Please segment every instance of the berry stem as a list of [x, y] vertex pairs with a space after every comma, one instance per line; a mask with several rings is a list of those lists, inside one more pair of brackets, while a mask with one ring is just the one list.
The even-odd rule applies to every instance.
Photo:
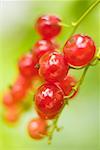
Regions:
[[99, 63], [100, 59], [100, 48], [98, 48], [97, 54], [95, 58], [93, 60], [90, 65], [93, 66], [97, 65]]
[[100, 47], [99, 47], [96, 57], [99, 61], [100, 59]]
[[61, 114], [65, 106], [68, 105], [68, 100], [66, 100], [65, 103], [62, 108], [58, 116], [54, 119], [53, 124], [51, 130], [50, 132], [49, 130], [48, 137], [48, 144], [51, 144], [51, 142], [53, 135], [56, 129], [58, 132], [60, 128], [57, 126], [59, 125], [57, 125]]
[[53, 134], [57, 127], [58, 120], [60, 115], [54, 120], [52, 128], [48, 135], [48, 144], [51, 144], [51, 139], [52, 141]]
[[59, 24], [60, 26], [67, 27], [67, 28], [72, 26], [70, 25], [69, 25], [63, 22], [60, 22]]
[[98, 1], [93, 2], [93, 4], [91, 4], [91, 5], [83, 14], [77, 21], [73, 22], [72, 22], [71, 26], [64, 23], [59, 23], [63, 26], [68, 27], [73, 27], [73, 29], [70, 35], [71, 37], [76, 30], [80, 24], [89, 13], [100, 3], [100, 0], [96, 0]]
[[89, 67], [89, 66], [90, 65], [86, 66], [81, 77], [79, 81], [74, 88], [74, 90], [77, 90], [83, 82], [86, 74]]
[[79, 26], [79, 25], [88, 14], [99, 4], [100, 0], [98, 0], [94, 2], [83, 14], [76, 22], [72, 22], [72, 26], [76, 28]]

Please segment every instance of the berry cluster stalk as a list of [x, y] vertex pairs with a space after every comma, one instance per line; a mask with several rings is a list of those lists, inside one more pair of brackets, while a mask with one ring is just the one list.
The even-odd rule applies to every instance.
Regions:
[[68, 27], [72, 27], [73, 29], [70, 35], [70, 38], [76, 30], [80, 24], [84, 19], [84, 17], [85, 19], [87, 15], [100, 3], [100, 0], [98, 0], [94, 2], [83, 14], [77, 21], [71, 23], [71, 25], [69, 25], [65, 23], [60, 23], [60, 25], [68, 28]]
[[76, 22], [72, 22], [72, 26], [73, 28], [72, 32], [70, 36], [73, 35], [73, 34], [77, 28], [87, 15], [99, 4], [100, 0], [98, 0], [94, 2], [83, 14]]
[[[72, 96], [75, 91], [77, 91], [77, 89], [79, 89], [83, 82], [88, 69], [89, 69], [90, 65], [91, 67], [92, 65], [95, 61], [98, 62], [99, 62], [100, 58], [100, 47], [98, 51], [98, 52], [92, 63], [87, 65], [84, 69], [84, 70], [80, 79], [76, 85], [77, 86], [74, 86], [70, 94], [70, 95], [65, 97], [65, 103], [57, 118], [55, 120], [54, 118], [53, 124], [50, 129], [49, 133], [48, 134], [48, 142], [50, 145], [53, 135], [53, 134], [55, 131], [56, 130], [58, 131], [59, 128], [57, 126], [59, 119], [60, 116], [63, 110], [67, 103], [68, 106], [68, 101], [71, 96]], [[72, 22], [71, 27], [72, 25], [73, 29], [70, 35], [71, 36], [72, 36], [74, 32], [75, 32], [77, 28], [86, 16], [99, 4], [100, 0], [98, 0], [94, 2], [83, 14], [76, 22]], [[61, 25], [66, 27], [70, 27], [70, 26], [63, 23]], [[77, 69], [77, 68], [70, 68], [73, 69]], [[79, 68], [78, 69], [82, 69], [83, 68]]]

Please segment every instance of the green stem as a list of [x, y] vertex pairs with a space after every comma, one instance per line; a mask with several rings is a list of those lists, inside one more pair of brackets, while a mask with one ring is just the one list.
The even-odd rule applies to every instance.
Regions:
[[100, 59], [100, 49], [99, 47], [96, 55], [96, 56], [93, 60], [90, 65], [93, 66], [97, 65], [99, 63]]
[[99, 47], [96, 57], [99, 61], [100, 59], [100, 47]]
[[58, 120], [60, 115], [54, 120], [52, 130], [49, 132], [48, 137], [48, 144], [51, 144], [52, 137], [54, 132], [57, 127]]
[[90, 65], [90, 64], [87, 66], [86, 66], [80, 79], [76, 85], [75, 85], [70, 93], [70, 95], [63, 97], [66, 99], [70, 99], [74, 94], [80, 87], [83, 82], [87, 71]]
[[99, 4], [100, 0], [98, 0], [94, 2], [87, 10], [88, 11], [85, 11], [81, 17], [75, 22], [72, 23], [72, 26], [78, 27], [79, 25], [88, 14]]
[[71, 26], [63, 22], [60, 22], [59, 25], [62, 26], [67, 27], [71, 27]]
[[100, 0], [98, 0], [94, 2], [83, 14], [76, 22], [72, 22], [72, 25], [73, 29], [70, 35], [71, 37], [75, 31], [80, 24], [89, 13], [99, 4]]
[[76, 85], [74, 89], [77, 90], [83, 82], [87, 71], [89, 67], [89, 66], [90, 65], [86, 66], [81, 77], [79, 81]]
[[52, 136], [53, 138], [53, 133], [54, 133], [57, 128], [58, 130], [58, 126], [57, 125], [61, 114], [65, 106], [68, 105], [68, 101], [66, 99], [65, 103], [62, 108], [60, 112], [59, 113], [59, 114], [54, 121], [53, 124], [52, 128], [48, 135], [48, 144], [51, 144]]

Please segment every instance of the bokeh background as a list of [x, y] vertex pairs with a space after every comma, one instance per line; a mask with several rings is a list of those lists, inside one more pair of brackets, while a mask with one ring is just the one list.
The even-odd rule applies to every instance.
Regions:
[[[63, 22], [69, 24], [73, 21], [77, 20], [82, 14], [89, 6], [94, 0], [41, 0], [25, 1], [21, 0], [17, 1], [8, 1], [2, 0], [0, 3], [0, 150], [99, 150], [100, 146], [100, 84], [100, 65], [98, 65], [89, 69], [83, 84], [79, 93], [70, 103], [69, 107], [64, 109], [64, 110], [59, 121], [59, 125], [65, 128], [59, 133], [54, 134], [52, 144], [50, 145], [47, 144], [47, 139], [40, 141], [36, 141], [31, 139], [27, 134], [26, 127], [29, 120], [36, 115], [34, 111], [33, 107], [23, 115], [17, 124], [13, 126], [7, 125], [2, 118], [2, 113], [3, 109], [2, 104], [2, 95], [9, 85], [13, 83], [18, 73], [17, 67], [17, 63], [20, 56], [28, 51], [40, 37], [35, 31], [34, 26], [36, 20], [38, 16], [45, 14], [54, 14], [60, 16]], [[99, 20], [100, 16], [100, 6], [97, 6], [83, 21], [80, 25], [76, 31], [76, 33], [82, 33], [87, 34], [92, 37], [95, 42], [98, 48], [100, 45], [100, 24]], [[68, 28], [63, 28], [62, 32], [56, 39], [59, 44], [60, 42], [61, 48], [62, 48], [69, 35], [72, 29]], [[73, 71], [72, 74], [76, 76], [78, 80], [80, 76], [82, 71]], [[27, 101], [33, 99], [32, 95], [27, 96]]]

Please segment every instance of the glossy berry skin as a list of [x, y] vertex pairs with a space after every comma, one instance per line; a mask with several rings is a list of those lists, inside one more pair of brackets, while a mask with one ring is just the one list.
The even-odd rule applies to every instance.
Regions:
[[47, 114], [37, 110], [38, 115], [43, 119], [46, 120], [50, 120], [54, 119], [58, 116], [59, 112], [58, 112], [51, 114]]
[[73, 36], [66, 42], [66, 43], [63, 49], [64, 54], [66, 62], [71, 66], [78, 67], [84, 66], [90, 63], [94, 56], [96, 51], [96, 49], [95, 45], [93, 41], [90, 37], [83, 35], [77, 34]]
[[61, 26], [59, 24], [61, 21], [57, 16], [45, 15], [43, 16], [42, 16], [37, 20], [36, 24], [36, 28], [39, 34], [45, 39], [49, 39], [53, 38], [59, 34], [61, 30]]
[[[68, 76], [65, 77], [60, 83], [60, 87], [63, 89], [64, 93], [65, 96], [69, 96], [71, 94], [72, 88], [76, 85], [77, 81], [76, 80], [74, 77], [68, 75]], [[72, 98], [76, 95], [77, 91], [74, 93], [73, 94], [70, 98]]]
[[33, 119], [29, 122], [28, 127], [28, 132], [31, 138], [38, 140], [39, 140], [45, 137], [47, 133], [47, 129], [46, 131], [47, 127], [47, 122], [44, 120], [40, 118], [36, 118], [34, 119]]
[[51, 41], [47, 40], [40, 40], [34, 45], [33, 50], [33, 56], [37, 59], [37, 63], [39, 61], [40, 57], [46, 53], [47, 52], [51, 52], [55, 50], [55, 46]]
[[14, 101], [11, 91], [9, 91], [5, 93], [3, 98], [3, 102], [4, 106], [8, 107], [13, 105], [14, 103]]
[[28, 78], [31, 78], [37, 75], [38, 71], [35, 66], [36, 64], [35, 59], [34, 59], [32, 54], [30, 53], [25, 55], [20, 59], [19, 64], [19, 70], [22, 75]]
[[46, 119], [50, 118], [51, 119], [55, 118], [55, 117], [60, 111], [63, 106], [64, 102], [63, 95], [63, 91], [56, 86], [52, 84], [48, 83], [47, 83], [43, 85], [38, 89], [38, 90], [35, 96], [35, 103], [36, 109], [38, 113], [44, 113], [42, 114], [46, 115]]
[[57, 52], [53, 52], [51, 53], [47, 53], [43, 55], [40, 59], [39, 64], [40, 66], [39, 71], [39, 75], [45, 79], [46, 81], [53, 82], [61, 80], [64, 78], [68, 71], [68, 67], [69, 68], [67, 64], [65, 65], [64, 57], [60, 54]]

